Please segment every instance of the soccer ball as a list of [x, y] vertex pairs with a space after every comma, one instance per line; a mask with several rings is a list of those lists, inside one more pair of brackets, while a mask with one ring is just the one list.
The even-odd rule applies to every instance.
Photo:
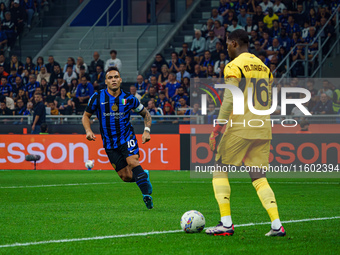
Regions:
[[87, 160], [85, 163], [85, 167], [88, 169], [92, 169], [94, 166], [94, 160]]
[[192, 210], [185, 212], [181, 218], [181, 223], [180, 221], [181, 227], [186, 233], [198, 233], [202, 231], [204, 229], [205, 225], [205, 219], [202, 213], [199, 212], [195, 210]]

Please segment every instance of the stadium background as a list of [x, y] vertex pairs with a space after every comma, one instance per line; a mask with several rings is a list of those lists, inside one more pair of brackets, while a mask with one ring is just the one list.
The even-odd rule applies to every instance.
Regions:
[[[288, 235], [284, 238], [267, 238], [263, 235], [270, 229], [269, 219], [257, 197], [249, 178], [231, 178], [233, 220], [235, 224], [235, 235], [227, 240], [201, 234], [187, 235], [179, 228], [179, 221], [184, 212], [194, 209], [203, 213], [206, 219], [206, 227], [216, 225], [219, 215], [210, 178], [204, 179], [192, 178], [190, 171], [155, 171], [160, 170], [188, 170], [191, 163], [210, 163], [213, 158], [207, 143], [211, 125], [205, 125], [206, 118], [197, 126], [189, 124], [184, 115], [154, 116], [150, 143], [140, 144], [142, 166], [146, 169], [152, 169], [150, 176], [154, 189], [153, 195], [155, 206], [153, 210], [146, 210], [135, 184], [124, 183], [114, 171], [96, 171], [102, 169], [113, 169], [104, 156], [100, 137], [96, 142], [87, 142], [81, 122], [82, 107], [71, 115], [47, 115], [48, 135], [31, 135], [32, 117], [25, 115], [0, 117], [0, 254], [7, 254], [231, 254], [339, 254], [339, 177], [335, 176], [320, 178], [268, 178], [277, 198], [281, 218]], [[40, 55], [47, 65], [49, 55], [53, 55], [62, 68], [70, 57], [76, 59], [83, 56], [85, 64], [90, 65], [94, 51], [98, 51], [103, 62], [109, 59], [111, 50], [117, 50], [117, 56], [122, 62], [123, 88], [127, 90], [136, 83], [138, 73], [146, 78], [157, 53], [161, 53], [168, 65], [174, 51], [179, 53], [185, 41], [190, 49], [196, 29], [207, 32], [206, 24], [214, 7], [220, 12], [230, 9], [238, 13], [240, 3], [258, 4], [263, 1], [225, 1], [232, 5], [226, 6], [224, 1], [206, 0], [34, 0], [35, 7], [30, 25], [27, 19], [10, 46], [3, 49], [5, 63], [0, 55], [0, 65], [7, 64], [9, 69], [14, 54], [24, 67], [28, 56], [32, 57], [34, 65]], [[312, 109], [319, 100], [318, 92], [332, 92], [340, 89], [337, 70], [340, 65], [339, 50], [339, 20], [335, 11], [340, 1], [328, 0], [306, 1], [283, 1], [288, 9], [296, 12], [297, 4], [302, 4], [304, 11], [315, 7], [318, 18], [325, 17], [330, 20], [330, 26], [322, 36], [322, 46], [306, 55], [309, 59], [296, 59], [278, 54], [275, 76], [278, 80], [282, 77], [292, 78], [285, 85], [296, 84], [295, 78], [321, 78], [315, 81], [313, 93], [314, 102], [307, 108]], [[308, 134], [301, 134], [299, 125], [291, 128], [274, 127], [270, 160], [273, 165], [311, 165], [316, 163], [336, 165], [340, 164], [339, 112], [335, 111], [331, 114], [308, 117], [309, 129]], [[24, 160], [26, 154], [38, 154], [45, 160], [37, 165], [37, 171], [32, 171], [33, 163]], [[141, 120], [133, 116], [133, 125], [139, 140], [144, 127]], [[87, 171], [84, 166], [85, 159], [96, 159], [94, 171]], [[288, 48], [296, 55], [299, 47], [293, 42]], [[94, 119], [92, 126], [99, 138], [98, 122]], [[314, 39], [308, 38], [309, 44], [300, 46], [308, 48], [314, 44]], [[274, 118], [300, 118], [297, 116], [285, 116], [275, 115]], [[323, 82], [326, 78], [332, 86], [325, 89]], [[10, 6], [15, 0], [1, 0]], [[0, 6], [0, 19], [6, 15]], [[301, 33], [306, 31], [301, 23]], [[1, 33], [9, 27], [3, 26]], [[317, 36], [321, 29], [318, 25]]]
[[[212, 10], [216, 8], [220, 13], [227, 8], [224, 1], [149, 1], [111, 1], [107, 0], [93, 1], [69, 1], [55, 0], [41, 5], [32, 19], [32, 27], [23, 31], [11, 49], [4, 50], [5, 57], [9, 58], [13, 55], [17, 55], [20, 61], [25, 63], [27, 56], [33, 56], [34, 63], [40, 55], [46, 60], [51, 54], [62, 68], [67, 58], [81, 56], [89, 67], [94, 51], [98, 51], [104, 61], [108, 58], [110, 50], [115, 49], [123, 63], [122, 72], [124, 90], [129, 90], [130, 85], [136, 84], [137, 74], [142, 74], [146, 80], [156, 54], [161, 53], [167, 62], [171, 62], [171, 52], [181, 52], [183, 43], [187, 43], [190, 50], [194, 35], [194, 29], [204, 30]], [[35, 152], [44, 156], [46, 160], [38, 165], [38, 169], [83, 169], [83, 161], [97, 157], [101, 146], [99, 141], [94, 146], [82, 139], [84, 133], [79, 116], [70, 116], [64, 119], [60, 114], [57, 118], [47, 118], [49, 134], [57, 134], [48, 138], [37, 137], [29, 134], [31, 130], [29, 117], [20, 125], [12, 125], [17, 119], [0, 118], [2, 123], [0, 131], [1, 169], [31, 169], [32, 164], [23, 160], [23, 155]], [[286, 130], [276, 126], [273, 130], [274, 134], [271, 163], [276, 164], [287, 163], [340, 163], [340, 144], [333, 139], [339, 132], [337, 115], [329, 116], [310, 126], [311, 135], [297, 135], [298, 127]], [[178, 123], [165, 122], [156, 117], [152, 127], [153, 142], [142, 146], [147, 169], [176, 170], [186, 170], [190, 168], [189, 156], [194, 163], [197, 158], [194, 136], [190, 136], [190, 129], [182, 117], [178, 115]], [[321, 65], [319, 56], [304, 63], [304, 70], [297, 76], [316, 78], [339, 76], [334, 70], [338, 63], [338, 29], [332, 33], [329, 39], [336, 47], [328, 51], [322, 48], [317, 55], [326, 56]], [[252, 12], [252, 4], [232, 1], [230, 8], [237, 14], [245, 6], [248, 12]], [[203, 150], [204, 162], [210, 162], [212, 155], [207, 149], [207, 143], [199, 143], [199, 150]], [[307, 8], [323, 9], [328, 4], [321, 1], [315, 6], [310, 6], [301, 2], [308, 21]], [[290, 59], [291, 70], [276, 78], [286, 77], [294, 77], [294, 71], [301, 62], [293, 63]], [[335, 19], [334, 10], [338, 8], [337, 1], [331, 1], [328, 16], [333, 15], [329, 20]], [[110, 163], [100, 163], [100, 158], [94, 169], [111, 169]], [[75, 140], [72, 144], [74, 153], [74, 159], [69, 159], [70, 137]], [[143, 127], [138, 120], [134, 125], [137, 134], [142, 133]], [[275, 66], [288, 69], [287, 60], [283, 60]], [[333, 90], [338, 88], [337, 80], [332, 80]], [[320, 82], [314, 86], [317, 91], [323, 88]], [[98, 123], [93, 123], [94, 130], [99, 133]], [[287, 1], [287, 9], [292, 8]], [[293, 135], [283, 135], [288, 132]], [[256, 5], [262, 2], [257, 0]]]

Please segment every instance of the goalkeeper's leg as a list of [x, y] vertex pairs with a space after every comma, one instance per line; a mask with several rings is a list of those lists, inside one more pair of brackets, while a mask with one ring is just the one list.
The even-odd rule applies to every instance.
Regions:
[[249, 173], [252, 180], [252, 183], [264, 208], [265, 208], [271, 220], [271, 231], [266, 234], [266, 236], [282, 236], [287, 235], [281, 223], [279, 216], [277, 204], [274, 193], [271, 188], [267, 180], [265, 172], [261, 170], [257, 172], [251, 172]]
[[219, 206], [221, 218], [220, 222], [217, 226], [207, 229], [205, 233], [212, 235], [233, 235], [234, 229], [231, 217], [230, 202], [230, 196], [231, 192], [230, 185], [228, 179], [228, 172], [214, 172], [213, 179], [213, 185], [215, 196]]

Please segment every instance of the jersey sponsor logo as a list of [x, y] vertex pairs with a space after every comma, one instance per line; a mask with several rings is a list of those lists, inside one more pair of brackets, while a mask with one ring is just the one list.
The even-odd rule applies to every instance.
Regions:
[[103, 116], [107, 117], [108, 116], [114, 117], [116, 119], [123, 119], [125, 117], [125, 113], [123, 112], [112, 112], [108, 113], [104, 112], [103, 115]]

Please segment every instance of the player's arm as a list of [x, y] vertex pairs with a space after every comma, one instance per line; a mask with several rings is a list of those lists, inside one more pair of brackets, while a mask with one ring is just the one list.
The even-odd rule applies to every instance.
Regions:
[[95, 141], [96, 138], [92, 130], [90, 124], [91, 126], [90, 119], [92, 115], [91, 113], [85, 111], [82, 118], [82, 123], [86, 133], [86, 138], [90, 141]]
[[[241, 80], [240, 77], [242, 77], [241, 72], [239, 67], [235, 65], [236, 64], [230, 65], [228, 64], [224, 70], [224, 78], [225, 76], [224, 82], [225, 84], [230, 85], [237, 87], [239, 87], [239, 84]], [[223, 100], [218, 117], [218, 119], [224, 119], [228, 120], [231, 113], [233, 109], [233, 96], [230, 90], [229, 89], [225, 89], [224, 93]]]
[[233, 98], [232, 94], [229, 89], [225, 89], [223, 102], [219, 112], [218, 119], [213, 131], [210, 136], [209, 141], [209, 146], [214, 153], [217, 149], [217, 145], [218, 141], [221, 137], [221, 132], [223, 127], [219, 122], [220, 119], [222, 124], [226, 123], [226, 122], [221, 120], [228, 120], [233, 108]]
[[[225, 89], [223, 100], [218, 117], [218, 120], [229, 120], [229, 117], [233, 109], [233, 97], [231, 92], [229, 89]], [[238, 88], [239, 79], [235, 78], [242, 76], [240, 75], [238, 67], [234, 66], [227, 65], [224, 71], [225, 79], [225, 84], [237, 86]], [[223, 126], [218, 123], [215, 127], [213, 131], [210, 136], [209, 141], [209, 145], [212, 151], [215, 152], [217, 148], [216, 144], [217, 144], [216, 140], [219, 140]], [[225, 124], [225, 121], [221, 122]]]
[[145, 127], [142, 137], [142, 142], [143, 144], [147, 142], [151, 139], [150, 136], [150, 131], [152, 120], [150, 113], [144, 108], [143, 109], [139, 114], [143, 117], [144, 121]]

